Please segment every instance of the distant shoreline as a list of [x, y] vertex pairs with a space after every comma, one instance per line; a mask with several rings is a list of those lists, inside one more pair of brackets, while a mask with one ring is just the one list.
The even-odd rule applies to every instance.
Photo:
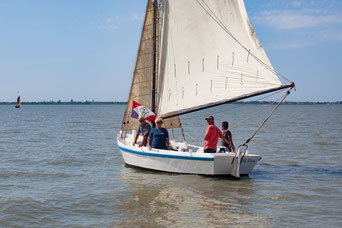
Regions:
[[[125, 105], [128, 103], [126, 102], [121, 102], [117, 101], [113, 102], [111, 101], [107, 102], [93, 101], [74, 101], [68, 102], [56, 101], [58, 102], [52, 101], [44, 101], [42, 102], [21, 102], [22, 105]], [[302, 101], [297, 102], [291, 101], [287, 101], [282, 104], [287, 105], [327, 105], [342, 104], [342, 101], [332, 102], [300, 102]], [[245, 101], [247, 102], [241, 101], [237, 101], [230, 104], [270, 104], [274, 102], [272, 101]], [[0, 105], [16, 105], [16, 102], [0, 102]]]
[[[97, 104], [104, 105], [124, 105], [128, 103], [126, 102], [99, 102], [93, 101], [95, 102], [85, 101], [81, 101], [65, 102], [57, 101], [59, 102], [51, 101], [47, 101], [49, 102], [44, 101], [42, 102], [21, 102], [21, 105], [99, 105]], [[18, 103], [16, 102], [0, 102], [0, 105], [15, 105]]]

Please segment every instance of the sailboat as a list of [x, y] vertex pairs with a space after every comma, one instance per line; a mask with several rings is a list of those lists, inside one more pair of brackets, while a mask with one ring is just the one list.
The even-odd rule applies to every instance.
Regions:
[[[290, 81], [275, 71], [257, 37], [248, 17], [243, 0], [159, 0], [148, 0], [136, 63], [127, 106], [124, 115], [121, 130], [117, 137], [117, 143], [126, 164], [138, 167], [167, 172], [189, 174], [220, 175], [231, 175], [237, 177], [241, 175], [248, 175], [260, 159], [260, 155], [249, 153], [248, 144], [254, 136], [294, 87], [294, 83]], [[205, 109], [256, 96], [282, 90], [286, 92], [275, 108], [265, 120], [236, 151], [220, 153], [204, 153], [203, 146], [188, 144], [185, 140], [181, 142], [171, 139], [170, 150], [152, 149], [132, 145], [138, 124], [138, 120], [132, 117], [132, 106], [134, 101], [151, 110], [164, 120], [164, 128], [171, 129], [180, 128], [183, 134], [180, 116]], [[280, 78], [289, 82], [283, 84]], [[138, 141], [143, 139], [139, 137]]]
[[17, 99], [17, 103], [15, 107], [16, 108], [20, 108], [21, 104], [21, 99], [19, 95], [18, 95]]

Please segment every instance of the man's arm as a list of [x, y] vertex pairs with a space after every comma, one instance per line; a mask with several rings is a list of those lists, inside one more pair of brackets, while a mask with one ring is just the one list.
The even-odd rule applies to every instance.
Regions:
[[223, 141], [229, 145], [230, 144], [228, 140], [222, 135], [223, 136], [219, 136]]
[[148, 137], [148, 133], [145, 133], [143, 136], [143, 138], [142, 143], [138, 146], [140, 147], [144, 146], [146, 141]]
[[204, 136], [204, 140], [207, 140], [209, 135], [209, 130], [210, 128], [209, 125], [206, 131]]
[[133, 145], [134, 147], [139, 136], [140, 132], [138, 131], [135, 136], [134, 143], [133, 141]]
[[230, 147], [233, 151], [234, 153], [235, 151], [235, 147], [232, 141], [232, 139], [230, 136], [228, 141], [230, 146]]
[[169, 137], [167, 137], [166, 140], [167, 150], [170, 150], [170, 144]]
[[151, 145], [152, 139], [151, 137], [148, 137], [148, 146], [150, 150], [152, 149]]

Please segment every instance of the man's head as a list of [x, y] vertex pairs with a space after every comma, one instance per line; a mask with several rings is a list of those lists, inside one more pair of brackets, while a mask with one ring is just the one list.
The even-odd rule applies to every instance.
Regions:
[[208, 121], [206, 122], [209, 124], [214, 124], [214, 117], [213, 116], [209, 116], [204, 119]]

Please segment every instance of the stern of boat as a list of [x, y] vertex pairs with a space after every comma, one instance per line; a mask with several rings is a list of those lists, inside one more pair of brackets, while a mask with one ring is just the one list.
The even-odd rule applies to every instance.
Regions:
[[[227, 175], [227, 174], [231, 175], [233, 168], [233, 162], [235, 158], [235, 153], [231, 152], [228, 152], [224, 153], [218, 153], [214, 154], [214, 161], [213, 174], [216, 175]], [[239, 174], [242, 175], [248, 175], [255, 166], [261, 159], [260, 155], [253, 154], [249, 154], [247, 150], [247, 152], [241, 160], [239, 169]]]

